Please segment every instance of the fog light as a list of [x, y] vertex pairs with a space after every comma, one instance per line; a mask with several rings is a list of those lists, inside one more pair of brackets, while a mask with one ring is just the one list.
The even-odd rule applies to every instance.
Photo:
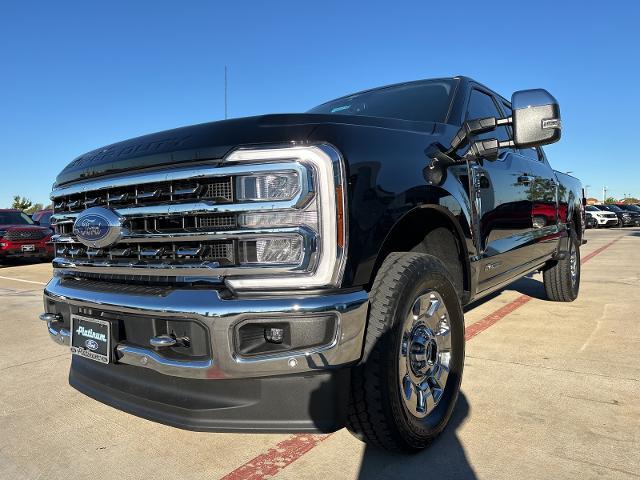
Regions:
[[283, 342], [284, 336], [284, 328], [275, 328], [271, 327], [265, 329], [264, 335], [267, 342], [279, 344]]

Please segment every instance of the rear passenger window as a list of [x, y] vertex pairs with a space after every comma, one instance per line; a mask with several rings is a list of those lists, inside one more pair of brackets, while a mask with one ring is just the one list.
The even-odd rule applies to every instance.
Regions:
[[[501, 118], [502, 116], [492, 96], [486, 93], [476, 89], [472, 89], [469, 103], [467, 107], [466, 118], [468, 120], [481, 119], [481, 118], [492, 117]], [[501, 126], [494, 131], [477, 136], [481, 139], [492, 138], [496, 138], [500, 141], [507, 141], [511, 139], [505, 126]]]

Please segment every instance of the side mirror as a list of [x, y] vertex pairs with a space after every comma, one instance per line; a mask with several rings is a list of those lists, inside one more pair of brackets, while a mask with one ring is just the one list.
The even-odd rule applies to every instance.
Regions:
[[512, 96], [512, 117], [513, 139], [515, 146], [523, 148], [534, 147], [553, 143], [558, 141], [561, 136], [561, 122], [559, 106], [557, 101], [550, 93], [543, 89], [517, 91]]

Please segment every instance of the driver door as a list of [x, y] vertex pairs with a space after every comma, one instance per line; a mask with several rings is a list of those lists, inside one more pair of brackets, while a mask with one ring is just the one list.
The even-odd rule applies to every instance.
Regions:
[[[476, 246], [480, 255], [478, 286], [481, 292], [516, 275], [531, 256], [532, 236], [531, 203], [529, 199], [528, 185], [525, 178], [525, 160], [512, 149], [508, 148], [500, 151], [496, 161], [474, 161], [470, 166], [472, 180], [471, 185], [476, 213]], [[489, 117], [504, 117], [492, 92], [479, 88], [472, 88], [467, 107], [466, 120]], [[510, 139], [509, 131], [503, 126], [492, 132], [481, 135], [477, 138], [497, 138], [502, 141]]]

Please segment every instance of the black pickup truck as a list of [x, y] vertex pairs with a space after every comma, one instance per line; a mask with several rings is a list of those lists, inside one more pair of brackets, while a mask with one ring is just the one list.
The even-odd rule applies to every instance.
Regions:
[[391, 450], [411, 451], [423, 448], [446, 426], [458, 397], [464, 362], [463, 306], [533, 271], [542, 271], [547, 296], [554, 301], [572, 301], [578, 296], [584, 221], [580, 181], [552, 170], [541, 146], [559, 140], [561, 127], [558, 103], [544, 90], [518, 91], [508, 100], [469, 78], [455, 77], [411, 82], [374, 89], [330, 101], [302, 114], [279, 114], [227, 120], [175, 129], [109, 145], [76, 158], [58, 176], [51, 197], [54, 202], [55, 245], [54, 276], [44, 290], [45, 320], [53, 340], [72, 349], [70, 385], [99, 401], [146, 418], [182, 428], [206, 431], [332, 431], [345, 426], [365, 441]]

